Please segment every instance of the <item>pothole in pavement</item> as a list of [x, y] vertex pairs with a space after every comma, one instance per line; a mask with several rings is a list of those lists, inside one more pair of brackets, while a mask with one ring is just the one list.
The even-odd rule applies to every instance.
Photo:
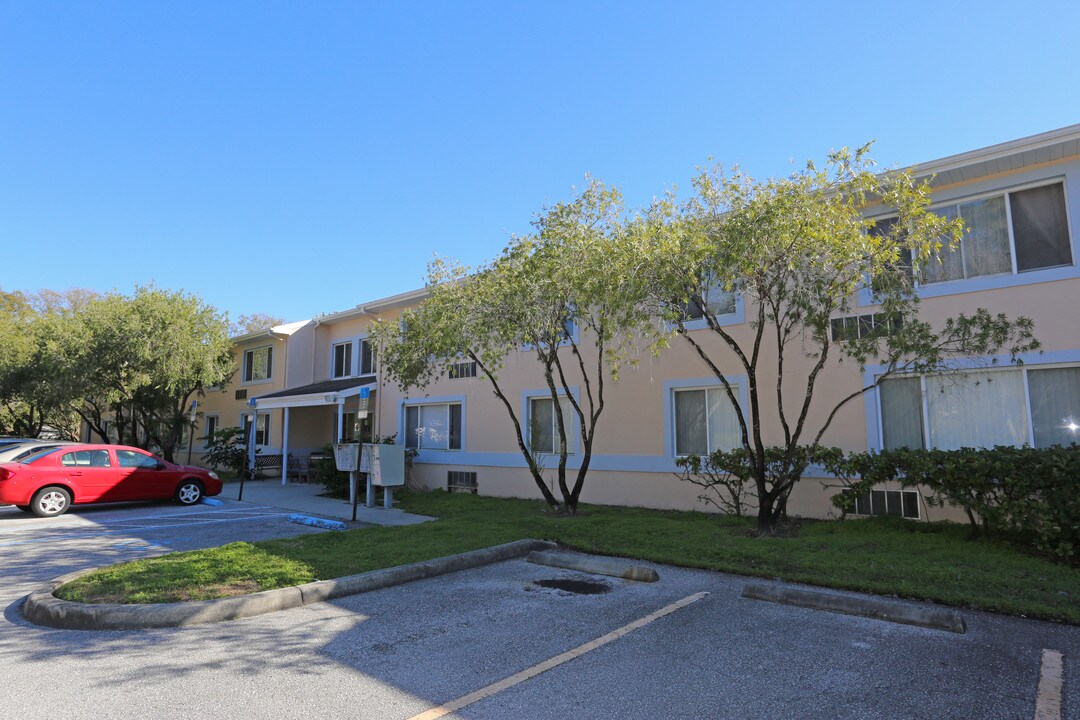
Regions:
[[525, 590], [530, 590], [532, 586], [537, 586], [567, 593], [591, 595], [606, 593], [612, 589], [609, 584], [602, 582], [561, 578], [534, 580], [526, 584]]

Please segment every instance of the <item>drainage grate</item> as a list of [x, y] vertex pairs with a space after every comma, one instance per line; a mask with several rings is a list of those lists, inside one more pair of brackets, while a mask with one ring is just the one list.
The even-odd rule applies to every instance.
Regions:
[[531, 584], [543, 587], [562, 591], [570, 593], [591, 595], [607, 593], [611, 590], [611, 586], [606, 583], [601, 582], [566, 579], [546, 579], [533, 581]]

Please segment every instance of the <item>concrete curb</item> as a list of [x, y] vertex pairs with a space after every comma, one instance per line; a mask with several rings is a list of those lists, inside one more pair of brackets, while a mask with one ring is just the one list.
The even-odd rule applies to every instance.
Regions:
[[327, 529], [331, 530], [342, 531], [346, 530], [348, 526], [343, 522], [305, 515], [299, 514], [292, 514], [287, 518], [288, 522]]
[[834, 594], [784, 586], [773, 586], [749, 584], [743, 588], [742, 597], [814, 609], [859, 616], [963, 634], [967, 629], [962, 616], [958, 611], [917, 605], [911, 603], [877, 598]]
[[538, 564], [574, 570], [587, 573], [604, 575], [642, 582], [655, 582], [659, 580], [659, 575], [655, 569], [642, 566], [633, 566], [623, 562], [599, 558], [576, 556], [558, 552], [543, 551], [529, 553], [528, 562]]
[[554, 548], [555, 543], [528, 539], [441, 558], [334, 579], [240, 596], [212, 600], [146, 605], [116, 604], [88, 604], [61, 600], [52, 594], [61, 586], [96, 570], [92, 568], [61, 576], [30, 594], [25, 601], [22, 611], [25, 618], [35, 624], [56, 628], [78, 630], [121, 630], [177, 627], [239, 619], [379, 589], [523, 556], [534, 550]]

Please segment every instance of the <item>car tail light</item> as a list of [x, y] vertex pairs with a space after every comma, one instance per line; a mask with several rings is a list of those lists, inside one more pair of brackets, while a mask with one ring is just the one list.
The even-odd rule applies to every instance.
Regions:
[[16, 471], [8, 468], [0, 467], [0, 482], [8, 479], [16, 474]]

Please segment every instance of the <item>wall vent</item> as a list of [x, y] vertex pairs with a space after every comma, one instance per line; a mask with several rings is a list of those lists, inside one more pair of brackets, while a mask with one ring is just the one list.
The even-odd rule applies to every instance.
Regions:
[[451, 493], [468, 493], [477, 494], [478, 490], [477, 479], [477, 473], [474, 471], [460, 471], [452, 470], [447, 472], [447, 490]]
[[247, 388], [244, 389], [239, 389], [235, 390], [235, 400], [247, 400]]

